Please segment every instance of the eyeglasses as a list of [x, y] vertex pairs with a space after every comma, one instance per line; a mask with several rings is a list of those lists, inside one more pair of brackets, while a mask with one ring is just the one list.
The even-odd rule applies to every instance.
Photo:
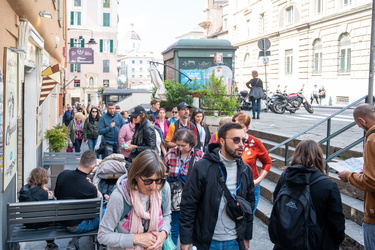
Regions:
[[176, 111], [172, 111], [172, 113], [179, 113]]
[[154, 184], [160, 185], [164, 184], [166, 180], [165, 178], [151, 179], [143, 179], [141, 176], [140, 178], [146, 186], [150, 185], [154, 182], [156, 183]]
[[232, 140], [234, 144], [239, 144], [241, 140], [243, 144], [247, 143], [248, 140], [246, 138], [234, 137], [232, 138], [224, 138], [226, 139], [230, 139]]

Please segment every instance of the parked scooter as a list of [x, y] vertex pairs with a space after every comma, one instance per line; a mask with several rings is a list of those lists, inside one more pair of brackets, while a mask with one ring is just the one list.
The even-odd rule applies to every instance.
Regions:
[[307, 112], [311, 113], [315, 112], [311, 105], [308, 101], [303, 94], [303, 92], [304, 84], [301, 89], [298, 93], [292, 93], [286, 96], [287, 95], [281, 94], [274, 94], [277, 96], [277, 100], [273, 103], [272, 109], [275, 113], [279, 114], [283, 114], [286, 110], [290, 112], [291, 113], [295, 113], [300, 107], [302, 103], [303, 105], [307, 111]]
[[242, 105], [238, 108], [238, 112], [242, 110], [246, 110], [249, 111], [252, 109], [252, 105], [249, 99], [249, 92], [247, 90], [243, 90], [239, 92], [238, 97], [238, 102]]

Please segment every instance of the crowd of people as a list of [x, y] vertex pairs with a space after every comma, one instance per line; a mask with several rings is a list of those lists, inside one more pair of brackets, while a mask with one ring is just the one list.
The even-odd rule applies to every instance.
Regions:
[[[238, 112], [232, 117], [225, 117], [220, 121], [218, 131], [212, 134], [204, 120], [204, 111], [198, 108], [190, 112], [192, 107], [184, 101], [173, 108], [171, 118], [167, 117], [165, 108], [161, 108], [159, 100], [151, 100], [151, 110], [147, 111], [140, 105], [127, 112], [117, 109], [113, 102], [107, 104], [107, 112], [102, 115], [97, 107], [91, 107], [85, 115], [80, 112], [63, 115], [72, 119], [62, 121], [69, 129], [70, 139], [78, 153], [82, 142], [88, 143], [90, 150], [83, 152], [77, 170], [65, 170], [58, 176], [54, 194], [45, 188], [50, 174], [42, 168], [35, 168], [30, 174], [28, 182], [20, 191], [19, 201], [32, 201], [54, 199], [85, 199], [103, 196], [87, 176], [94, 168], [99, 154], [95, 152], [95, 145], [101, 143], [104, 149], [103, 158], [119, 152], [130, 164], [127, 173], [119, 178], [103, 213], [103, 219], [66, 221], [62, 225], [71, 233], [80, 233], [99, 228], [98, 241], [109, 249], [160, 249], [167, 244], [178, 245], [184, 250], [192, 249], [193, 245], [199, 249], [249, 249], [253, 234], [253, 219], [260, 197], [260, 184], [271, 169], [272, 161], [263, 143], [249, 133], [251, 118], [246, 113]], [[275, 203], [289, 192], [312, 194], [309, 206], [314, 207], [316, 228], [306, 236], [304, 229], [296, 228], [303, 236], [286, 235], [289, 229], [286, 221], [298, 218], [299, 214], [275, 205], [270, 218], [270, 235], [276, 249], [338, 249], [345, 236], [345, 223], [339, 189], [336, 183], [325, 176], [322, 150], [314, 140], [303, 140], [297, 145], [290, 165], [282, 174], [273, 193]], [[365, 215], [364, 232], [366, 249], [373, 249], [375, 242], [373, 231], [374, 217], [371, 206], [375, 203], [372, 193], [375, 184], [371, 176], [371, 144], [374, 139], [375, 123], [374, 107], [368, 104], [357, 106], [353, 114], [357, 124], [367, 132], [364, 173], [360, 174], [346, 172], [338, 173], [341, 180], [348, 181], [357, 187], [365, 190]], [[79, 238], [74, 236], [67, 249], [79, 249]], [[58, 249], [58, 244], [48, 239], [46, 249]], [[298, 210], [295, 204], [287, 203], [288, 208]], [[31, 225], [36, 229], [45, 225]], [[305, 188], [311, 184], [307, 192]]]

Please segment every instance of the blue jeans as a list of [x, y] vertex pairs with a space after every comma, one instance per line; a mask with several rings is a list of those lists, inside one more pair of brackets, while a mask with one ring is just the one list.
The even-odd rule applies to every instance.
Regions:
[[236, 239], [232, 240], [226, 241], [220, 241], [212, 240], [211, 244], [209, 249], [212, 250], [239, 250], [239, 247]]
[[81, 150], [82, 138], [81, 140], [75, 139], [74, 143], [73, 143], [75, 150], [75, 152], [80, 152]]
[[375, 249], [375, 224], [370, 224], [363, 222], [362, 226], [364, 234], [364, 249], [367, 250], [371, 250]]
[[252, 112], [254, 117], [256, 112], [258, 113], [259, 116], [261, 109], [261, 98], [254, 99], [256, 98], [252, 97], [251, 96], [252, 108]]
[[97, 140], [98, 139], [88, 139], [88, 145], [89, 149], [95, 152], [97, 157], [98, 160], [99, 158], [99, 154], [95, 151], [95, 147]]
[[180, 212], [178, 211], [172, 211], [171, 231], [171, 232], [172, 236], [173, 243], [174, 242], [176, 246], [177, 244], [179, 233], [179, 216]]
[[[100, 218], [93, 218], [95, 219], [90, 219], [84, 220], [79, 224], [78, 224], [76, 228], [72, 230], [67, 227], [66, 228], [67, 231], [71, 233], [83, 233], [88, 232], [99, 228]], [[103, 218], [106, 209], [104, 206], [102, 209], [102, 216]]]
[[254, 187], [255, 204], [255, 205], [253, 209], [253, 214], [255, 214], [259, 201], [260, 197], [260, 184], [258, 184], [258, 185]]

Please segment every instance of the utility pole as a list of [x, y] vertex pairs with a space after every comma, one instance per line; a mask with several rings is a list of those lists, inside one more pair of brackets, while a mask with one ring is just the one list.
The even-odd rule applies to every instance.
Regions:
[[371, 34], [371, 39], [370, 54], [369, 79], [368, 92], [368, 96], [366, 102], [372, 104], [373, 104], [373, 88], [374, 75], [375, 55], [375, 0], [373, 0], [372, 5], [372, 15]]

